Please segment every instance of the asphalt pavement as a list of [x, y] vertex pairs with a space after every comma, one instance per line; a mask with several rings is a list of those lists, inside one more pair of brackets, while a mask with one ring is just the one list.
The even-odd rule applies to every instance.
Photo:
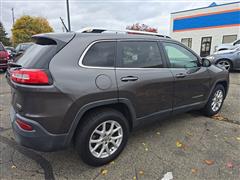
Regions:
[[205, 179], [209, 179], [236, 180], [240, 179], [240, 72], [234, 72], [230, 74], [230, 89], [221, 111], [218, 116], [211, 118], [206, 117], [197, 112], [192, 112], [186, 113], [169, 118], [144, 127], [131, 133], [127, 146], [120, 156], [114, 161], [104, 166], [96, 168], [85, 165], [80, 159], [75, 151], [72, 147], [62, 151], [48, 153], [38, 152], [21, 146], [16, 143], [11, 129], [9, 116], [10, 100], [10, 90], [3, 73], [0, 73], [0, 175], [0, 179], [78, 179], [82, 180], [89, 179], [111, 179], [115, 180], [122, 179], [144, 179], [148, 180], [157, 179], [162, 179], [166, 173], [176, 179], [184, 180]]

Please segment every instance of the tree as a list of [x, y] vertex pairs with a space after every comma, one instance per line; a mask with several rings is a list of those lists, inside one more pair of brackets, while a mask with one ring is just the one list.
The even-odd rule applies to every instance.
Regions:
[[149, 27], [148, 25], [144, 24], [137, 23], [126, 27], [126, 29], [130, 30], [143, 31], [152, 32], [157, 33], [158, 32], [157, 28]]
[[7, 36], [7, 34], [4, 27], [3, 26], [2, 22], [0, 22], [0, 42], [1, 42], [6, 46], [7, 46], [11, 45], [10, 40]]
[[36, 34], [43, 33], [53, 32], [53, 28], [49, 25], [49, 23], [46, 18], [40, 17], [33, 17], [26, 15], [25, 15], [16, 20], [16, 21], [13, 26], [12, 32], [13, 36], [13, 41], [15, 44], [32, 41], [32, 39], [31, 37]]

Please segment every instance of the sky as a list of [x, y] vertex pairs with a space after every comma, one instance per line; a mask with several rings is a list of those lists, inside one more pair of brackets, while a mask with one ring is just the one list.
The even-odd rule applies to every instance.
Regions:
[[[170, 24], [170, 13], [173, 12], [208, 6], [214, 1], [218, 4], [233, 2], [235, 2], [230, 0], [158, 0], [69, 0], [70, 6], [71, 27], [74, 32], [82, 28], [91, 26], [96, 27], [103, 27], [111, 29], [118, 29], [122, 30], [126, 28], [126, 26], [136, 23], [146, 24], [152, 27], [157, 28], [159, 33], [167, 35], [169, 34]], [[23, 15], [40, 16], [47, 18], [50, 24], [53, 28], [55, 32], [63, 32], [63, 27], [59, 18], [62, 17], [67, 25], [66, 0], [0, 0], [0, 20], [3, 24], [7, 32], [11, 37], [12, 19], [12, 13], [11, 9], [14, 8], [15, 20]]]

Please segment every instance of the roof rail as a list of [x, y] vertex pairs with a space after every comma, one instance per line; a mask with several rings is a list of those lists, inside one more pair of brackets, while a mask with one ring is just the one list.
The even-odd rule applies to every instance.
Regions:
[[125, 33], [129, 34], [146, 35], [157, 36], [159, 37], [170, 38], [169, 36], [163, 35], [157, 33], [151, 32], [142, 31], [130, 30], [116, 30], [103, 28], [87, 27], [85, 28], [83, 28], [77, 31], [77, 32], [84, 33], [95, 33], [112, 32], [118, 34]]

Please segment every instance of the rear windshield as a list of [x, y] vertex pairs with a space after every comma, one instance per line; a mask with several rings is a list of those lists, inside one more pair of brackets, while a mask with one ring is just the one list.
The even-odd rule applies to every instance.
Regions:
[[57, 45], [53, 44], [47, 45], [38, 44], [34, 44], [25, 51], [23, 55], [17, 62], [17, 64], [21, 65], [22, 67], [29, 68], [48, 68], [48, 65], [53, 56], [56, 54]]
[[33, 45], [31, 44], [22, 44], [21, 47], [22, 50], [25, 50], [31, 46]]

